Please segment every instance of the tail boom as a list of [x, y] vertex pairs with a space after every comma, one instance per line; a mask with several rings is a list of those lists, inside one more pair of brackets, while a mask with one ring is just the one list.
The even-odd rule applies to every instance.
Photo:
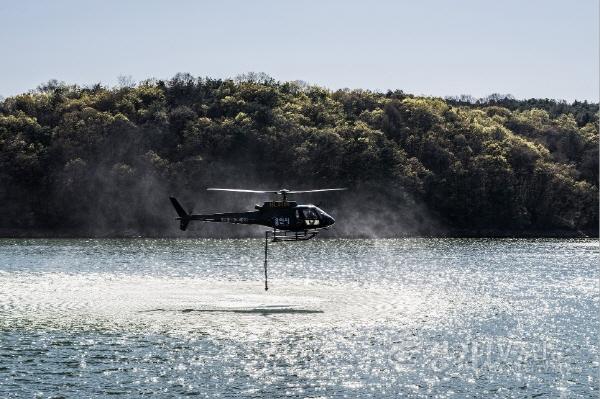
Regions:
[[251, 212], [224, 213], [206, 214], [197, 214], [187, 213], [175, 197], [170, 197], [171, 202], [178, 215], [176, 220], [180, 220], [180, 229], [185, 231], [191, 221], [218, 222], [240, 224], [259, 224], [258, 212], [251, 211]]
[[220, 222], [224, 223], [245, 224], [257, 224], [256, 212], [240, 212], [238, 213], [227, 213], [205, 214], [193, 214], [189, 215], [190, 220], [195, 220], [207, 222]]

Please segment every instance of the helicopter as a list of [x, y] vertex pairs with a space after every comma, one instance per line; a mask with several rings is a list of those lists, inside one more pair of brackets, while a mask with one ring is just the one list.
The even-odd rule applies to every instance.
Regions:
[[272, 237], [274, 241], [304, 240], [312, 238], [322, 229], [326, 229], [335, 223], [335, 219], [317, 206], [311, 204], [300, 205], [295, 201], [288, 201], [287, 196], [293, 194], [338, 191], [346, 190], [346, 188], [336, 188], [309, 190], [290, 190], [286, 189], [274, 190], [254, 190], [219, 188], [207, 188], [207, 191], [218, 191], [259, 194], [273, 194], [281, 196], [281, 200], [268, 201], [260, 205], [255, 205], [255, 211], [221, 213], [207, 214], [193, 214], [191, 210], [187, 213], [175, 197], [169, 197], [178, 215], [176, 219], [180, 221], [180, 229], [185, 231], [191, 221], [217, 222], [260, 225], [268, 227], [273, 229]]
[[255, 205], [255, 211], [218, 213], [208, 214], [194, 214], [192, 210], [187, 212], [174, 196], [169, 198], [177, 213], [176, 220], [180, 220], [180, 229], [185, 231], [191, 221], [218, 222], [241, 224], [261, 225], [274, 229], [265, 231], [264, 267], [265, 291], [268, 290], [267, 272], [268, 252], [268, 242], [289, 241], [304, 241], [315, 237], [321, 230], [329, 228], [335, 223], [335, 219], [320, 208], [312, 204], [300, 205], [295, 201], [288, 201], [287, 196], [293, 194], [338, 191], [346, 190], [346, 188], [335, 188], [308, 190], [291, 190], [287, 189], [273, 190], [256, 190], [217, 188], [207, 188], [207, 191], [218, 191], [257, 194], [273, 194], [282, 198], [265, 202], [261, 205]]

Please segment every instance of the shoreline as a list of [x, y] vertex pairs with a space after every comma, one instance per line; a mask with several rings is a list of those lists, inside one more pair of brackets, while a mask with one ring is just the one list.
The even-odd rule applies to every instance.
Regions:
[[[599, 231], [595, 230], [574, 231], [570, 230], [554, 230], [542, 231], [538, 230], [524, 231], [495, 230], [491, 229], [482, 229], [480, 230], [449, 230], [444, 232], [412, 233], [389, 235], [379, 235], [357, 234], [351, 235], [331, 234], [331, 232], [324, 232], [317, 237], [321, 239], [370, 239], [419, 238], [510, 238], [519, 239], [552, 238], [574, 239], [579, 238], [600, 238]], [[244, 234], [234, 233], [230, 235], [217, 234], [219, 235], [202, 234], [202, 232], [192, 232], [184, 234], [142, 234], [135, 232], [111, 232], [102, 234], [78, 232], [61, 232], [10, 230], [0, 230], [0, 239], [127, 239], [233, 239], [264, 238], [264, 234]]]

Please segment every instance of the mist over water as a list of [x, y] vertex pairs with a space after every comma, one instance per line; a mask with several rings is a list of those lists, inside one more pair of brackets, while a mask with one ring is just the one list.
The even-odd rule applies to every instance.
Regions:
[[189, 394], [207, 397], [462, 397], [466, 396], [491, 397], [592, 397], [598, 393], [598, 244], [596, 240], [427, 239], [325, 240], [270, 245], [269, 292], [263, 290], [263, 241], [259, 239], [196, 239], [26, 240], [0, 239], [0, 397], [102, 396], [108, 394], [136, 397], [144, 393], [166, 398]]

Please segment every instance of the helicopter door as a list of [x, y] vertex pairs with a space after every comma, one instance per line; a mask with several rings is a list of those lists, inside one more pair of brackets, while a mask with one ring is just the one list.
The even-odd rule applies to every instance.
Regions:
[[304, 208], [306, 209], [302, 209], [302, 215], [304, 219], [304, 223], [306, 226], [313, 227], [319, 226], [320, 222], [319, 216], [315, 210], [311, 208]]

